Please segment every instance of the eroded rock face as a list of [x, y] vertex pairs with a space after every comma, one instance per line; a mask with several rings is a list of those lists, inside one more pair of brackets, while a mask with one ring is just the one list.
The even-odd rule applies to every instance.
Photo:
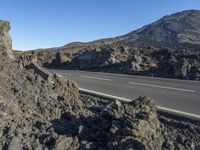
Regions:
[[0, 54], [4, 56], [8, 56], [9, 58], [13, 58], [12, 49], [12, 41], [10, 36], [9, 35], [10, 26], [9, 22], [0, 20]]
[[139, 48], [132, 48], [122, 45], [110, 46], [106, 45], [108, 46], [98, 47], [82, 51], [83, 52], [71, 54], [67, 52], [50, 52], [45, 51], [35, 52], [25, 52], [18, 56], [18, 60], [20, 60], [23, 64], [27, 64], [27, 62], [35, 61], [41, 65], [50, 68], [75, 69], [94, 71], [108, 72], [117, 73], [132, 74], [150, 76], [161, 77], [174, 78], [196, 80], [200, 80], [200, 52], [198, 49], [194, 50], [188, 49], [183, 49], [177, 50], [171, 49], [147, 47]]
[[[48, 144], [43, 146], [43, 142], [42, 138], [46, 136], [45, 134], [50, 134], [50, 131], [46, 132], [47, 128], [51, 127], [51, 121], [55, 119], [60, 117], [63, 112], [68, 111], [74, 114], [80, 113], [77, 111], [82, 109], [82, 103], [79, 99], [78, 86], [74, 82], [69, 80], [65, 77], [58, 74], [54, 74], [48, 73], [48, 80], [41, 74], [42, 70], [38, 67], [35, 72], [35, 68], [20, 68], [18, 64], [10, 62], [0, 62], [4, 67], [0, 73], [0, 115], [1, 115], [0, 122], [0, 145], [1, 149], [31, 149], [32, 146], [35, 149], [43, 147], [48, 147]], [[52, 136], [57, 136], [54, 131]]]
[[[54, 126], [56, 132], [66, 134], [67, 138], [63, 137], [59, 137], [59, 139], [55, 142], [59, 145], [65, 145], [72, 149], [80, 148], [85, 149], [96, 149], [100, 148], [105, 149], [142, 149], [146, 150], [151, 149], [161, 149], [163, 143], [163, 139], [162, 130], [160, 123], [157, 117], [156, 108], [154, 102], [150, 98], [144, 97], [140, 97], [132, 102], [126, 103], [122, 103], [116, 100], [107, 105], [92, 108], [95, 102], [91, 101], [85, 103], [91, 103], [90, 108], [89, 106], [91, 112], [86, 115], [81, 115], [77, 117], [67, 112], [63, 114], [59, 120], [55, 121]], [[65, 140], [62, 142], [59, 140], [61, 139]], [[83, 104], [86, 106], [88, 104]]]
[[163, 142], [162, 130], [160, 126], [160, 122], [158, 121], [155, 104], [154, 103], [150, 98], [144, 97], [139, 97], [139, 98], [131, 102], [127, 103], [121, 103], [118, 101], [116, 101], [107, 106], [101, 113], [101, 117], [103, 118], [103, 126], [104, 126], [108, 127], [106, 129], [108, 132], [110, 138], [108, 144], [109, 149], [131, 149], [129, 148], [136, 149], [160, 149]]
[[174, 73], [176, 77], [182, 78], [186, 78], [188, 73], [190, 72], [191, 68], [191, 64], [187, 61], [184, 59], [181, 60], [176, 62], [175, 66], [174, 67]]
[[[0, 134], [0, 149], [16, 150], [27, 149], [41, 149], [51, 147], [46, 143], [50, 142], [46, 139], [45, 143], [43, 137], [51, 138], [46, 135], [51, 133], [46, 131], [45, 125], [51, 128], [51, 121], [55, 119], [60, 117], [63, 112], [67, 109], [71, 113], [75, 114], [80, 113], [76, 110], [81, 110], [82, 103], [79, 99], [78, 87], [75, 82], [71, 81], [64, 77], [58, 74], [52, 74], [42, 68], [35, 63], [25, 63], [22, 66], [19, 61], [13, 60], [7, 58], [12, 58], [11, 52], [11, 45], [8, 33], [9, 27], [9, 23], [1, 21], [0, 25], [2, 30], [0, 38], [1, 42], [0, 69]], [[56, 136], [55, 132], [50, 136]]]
[[118, 100], [111, 103], [100, 105], [96, 105], [94, 101], [86, 100], [83, 102], [79, 97], [77, 85], [72, 81], [67, 80], [66, 77], [56, 74], [54, 75], [49, 73], [48, 80], [41, 73], [40, 66], [36, 70], [37, 65], [31, 68], [20, 68], [18, 64], [14, 63], [8, 63], [6, 67], [10, 69], [3, 68], [0, 73], [1, 82], [0, 83], [0, 110], [1, 114], [0, 123], [0, 149], [53, 149], [57, 150], [66, 149], [95, 149], [99, 148], [110, 149], [124, 149], [128, 148], [141, 149], [161, 149], [163, 140], [160, 124], [157, 117], [156, 108], [154, 102], [148, 98], [144, 97], [141, 97], [134, 101], [129, 103], [120, 103]]

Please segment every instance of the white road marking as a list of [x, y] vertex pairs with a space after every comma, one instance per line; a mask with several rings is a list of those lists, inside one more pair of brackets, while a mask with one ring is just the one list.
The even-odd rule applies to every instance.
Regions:
[[111, 79], [102, 78], [90, 76], [79, 76], [83, 78], [94, 79], [99, 80], [112, 81]]
[[117, 99], [123, 101], [127, 101], [125, 102], [129, 101], [133, 101], [132, 100], [125, 98], [120, 97], [107, 94], [99, 92], [86, 89], [82, 88], [79, 88], [80, 91], [86, 92], [98, 95], [103, 96], [110, 98]]
[[67, 76], [65, 75], [70, 76], [73, 74], [63, 73], [58, 73], [64, 76]]
[[[160, 106], [157, 106], [158, 109], [162, 111], [166, 111], [174, 113], [180, 115], [184, 116], [193, 117], [197, 119], [200, 119], [200, 115], [190, 113], [186, 112], [185, 112], [178, 110], [173, 109]], [[101, 96], [107, 97], [110, 98], [117, 99], [121, 101], [128, 102], [132, 101], [132, 100], [125, 98], [112, 95], [99, 92], [86, 89], [82, 88], [79, 88], [79, 90], [85, 92], [98, 95]]]
[[155, 77], [148, 76], [134, 75], [124, 74], [116, 73], [112, 73], [98, 72], [92, 72], [88, 71], [76, 70], [78, 72], [92, 73], [103, 74], [113, 76], [120, 76], [135, 77], [144, 79], [147, 78], [151, 79], [164, 80], [168, 80], [168, 81], [172, 80], [182, 82], [189, 82], [200, 83], [200, 81], [192, 80], [188, 80], [182, 79], [184, 80], [180, 79], [169, 78]]
[[[98, 72], [94, 72], [79, 70], [65, 70], [62, 72], [69, 71], [81, 72], [86, 73], [92, 73], [103, 74], [113, 76], [120, 76], [135, 77], [144, 79], [146, 78], [160, 80], [172, 81], [187, 82], [200, 83], [200, 81], [193, 80], [177, 79], [171, 78], [153, 77], [148, 76], [132, 75], [124, 74], [116, 73], [112, 73]], [[53, 70], [52, 71], [56, 72], [58, 71], [62, 71], [60, 70]], [[50, 68], [49, 70], [51, 70]]]
[[63, 75], [71, 76], [73, 74], [65, 73], [60, 73]]
[[136, 85], [146, 86], [151, 87], [159, 88], [166, 89], [175, 90], [187, 92], [195, 92], [195, 90], [187, 89], [178, 88], [165, 86], [162, 86], [150, 84], [141, 83], [135, 82], [129, 82], [129, 84]]
[[51, 70], [50, 68], [50, 71], [55, 72], [57, 72], [63, 75], [71, 76], [73, 74], [68, 73], [64, 73], [66, 72], [62, 70], [57, 71], [59, 70]]
[[168, 108], [160, 106], [157, 106], [158, 109], [164, 111], [172, 112], [178, 114], [182, 114], [182, 115], [194, 117], [200, 119], [200, 115], [193, 114], [186, 112], [181, 111]]

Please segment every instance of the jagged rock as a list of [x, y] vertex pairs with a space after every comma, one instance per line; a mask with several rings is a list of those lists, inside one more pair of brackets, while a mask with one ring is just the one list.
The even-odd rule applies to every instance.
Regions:
[[[66, 77], [56, 74], [54, 75], [48, 72], [44, 69], [39, 66], [34, 62], [25, 67], [23, 65], [21, 66], [15, 61], [11, 59], [6, 59], [0, 55], [0, 63], [2, 67], [0, 74], [0, 116], [1, 114], [0, 123], [0, 145], [1, 149], [7, 149], [11, 150], [16, 149], [41, 149], [51, 147], [53, 147], [54, 143], [54, 139], [56, 139], [57, 134], [51, 130], [52, 131], [46, 131], [51, 125], [51, 121], [55, 119], [60, 117], [63, 112], [67, 109], [75, 114], [80, 112], [74, 110], [74, 109], [81, 110], [81, 106], [82, 102], [77, 98], [79, 97], [77, 84], [72, 81], [69, 81]], [[0, 37], [1, 43], [1, 52], [6, 52], [10, 58], [10, 53], [7, 53], [10, 48], [9, 41], [7, 41], [6, 36], [9, 23], [7, 22], [0, 22], [1, 29], [2, 28], [7, 30], [1, 32]]]
[[[122, 149], [127, 148], [127, 145], [129, 148], [148, 149], [160, 149], [161, 146], [163, 142], [162, 130], [160, 126], [160, 122], [158, 121], [155, 104], [154, 103], [150, 98], [144, 97], [139, 97], [139, 98], [131, 102], [127, 103], [121, 103], [117, 101], [114, 102], [109, 105], [102, 111], [101, 116], [103, 120], [104, 124], [106, 122], [108, 129], [107, 128], [109, 135], [110, 133], [109, 145], [110, 149]], [[125, 141], [129, 141], [129, 142], [124, 145]], [[119, 143], [117, 145], [113, 144], [115, 143]]]
[[70, 55], [71, 54], [62, 52], [58, 52], [57, 51], [55, 60], [57, 65], [64, 63], [68, 61], [70, 57]]
[[25, 67], [27, 68], [25, 69], [33, 69], [35, 73], [37, 73], [38, 74], [46, 80], [50, 80], [51, 76], [51, 74], [46, 70], [41, 67], [37, 64], [32, 62], [33, 63], [31, 63]]
[[8, 33], [10, 29], [10, 25], [9, 22], [0, 20], [0, 55], [7, 56], [12, 59], [13, 59], [12, 48], [12, 42], [10, 37]]
[[164, 141], [163, 145], [162, 146], [163, 149], [166, 150], [173, 150], [174, 148], [174, 146], [172, 142], [168, 141]]
[[179, 61], [178, 60], [174, 67], [174, 73], [175, 77], [182, 78], [187, 78], [187, 74], [190, 72], [191, 66], [189, 62], [184, 59], [183, 59]]
[[[179, 50], [156, 48], [131, 48], [124, 50], [119, 50], [123, 48], [121, 47], [128, 48], [125, 46], [104, 46], [106, 47], [97, 48], [92, 50], [84, 51], [83, 52], [68, 56], [66, 56], [67, 60], [61, 63], [60, 64], [60, 59], [61, 55], [65, 56], [67, 54], [59, 52], [59, 59], [56, 60], [58, 54], [48, 54], [54, 57], [53, 61], [49, 62], [49, 57], [44, 50], [44, 54], [41, 52], [37, 54], [40, 59], [38, 59], [39, 64], [43, 64], [46, 67], [58, 67], [72, 69], [77, 69], [98, 71], [109, 72], [132, 74], [152, 76], [176, 78], [187, 79], [200, 80], [200, 63], [199, 51], [195, 50]], [[20, 58], [21, 62], [30, 62], [34, 57], [29, 60], [30, 56], [24, 58]], [[44, 62], [40, 60], [45, 60]], [[31, 64], [27, 63], [25, 64]]]
[[73, 149], [69, 146], [71, 146], [73, 142], [73, 137], [71, 137], [59, 136], [59, 137], [56, 141], [54, 149], [57, 150], [64, 150]]
[[15, 136], [16, 137], [13, 137], [8, 145], [8, 150], [13, 150], [13, 149], [17, 150], [21, 150], [22, 149], [22, 145], [21, 140], [19, 137]]
[[[160, 123], [157, 117], [156, 108], [154, 102], [150, 98], [144, 97], [140, 97], [132, 102], [126, 103], [117, 101], [117, 100], [104, 107], [101, 112], [93, 117], [89, 115], [84, 115], [77, 117], [68, 112], [68, 113], [63, 114], [59, 120], [55, 122], [54, 127], [58, 133], [64, 133], [68, 136], [71, 135], [70, 138], [66, 137], [60, 137], [56, 140], [57, 146], [62, 144], [61, 149], [65, 144], [68, 148], [76, 149], [80, 146], [81, 148], [90, 147], [91, 149], [95, 149], [99, 147], [105, 149], [123, 149], [127, 148], [144, 149], [161, 149], [164, 139], [163, 140], [162, 129]], [[74, 144], [78, 146], [76, 148], [73, 146]], [[87, 143], [91, 141], [91, 144]], [[72, 138], [74, 143], [72, 143]]]

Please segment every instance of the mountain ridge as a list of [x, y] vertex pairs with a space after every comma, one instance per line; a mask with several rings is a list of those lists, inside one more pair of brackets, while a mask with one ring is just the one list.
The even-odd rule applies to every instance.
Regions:
[[167, 15], [156, 21], [150, 24], [129, 33], [120, 37], [116, 37], [120, 40], [117, 40], [130, 46], [131, 45], [138, 46], [143, 45], [161, 47], [166, 46], [164, 47], [169, 46], [175, 48], [180, 46], [177, 45], [182, 45], [183, 43], [184, 47], [186, 44], [193, 45], [199, 45], [200, 43], [200, 10], [188, 10], [184, 11], [169, 15]]
[[76, 42], [70, 43], [61, 47], [80, 46], [91, 44], [92, 45], [98, 45], [102, 43], [107, 44], [119, 43], [128, 46], [148, 46], [163, 47], [167, 47], [171, 44], [170, 48], [182, 48], [186, 46], [191, 48], [192, 46], [196, 47], [197, 44], [200, 48], [200, 10], [186, 10], [181, 12], [180, 12], [169, 15], [167, 15], [156, 21], [152, 23], [145, 25], [144, 26], [140, 28], [123, 35], [111, 38], [104, 38], [89, 42]]
[[77, 47], [84, 48], [97, 46], [118, 44], [127, 46], [132, 47], [154, 47], [171, 48], [175, 49], [184, 48], [194, 48], [192, 49], [200, 48], [200, 10], [186, 10], [184, 11], [183, 11], [168, 15], [166, 15], [160, 19], [152, 23], [145, 25], [144, 26], [140, 28], [123, 35], [115, 37], [98, 39], [93, 41], [88, 42], [84, 42], [78, 41], [69, 43], [65, 45], [56, 47], [48, 48], [42, 48], [36, 49], [40, 51], [47, 50], [69, 50], [69, 49]]

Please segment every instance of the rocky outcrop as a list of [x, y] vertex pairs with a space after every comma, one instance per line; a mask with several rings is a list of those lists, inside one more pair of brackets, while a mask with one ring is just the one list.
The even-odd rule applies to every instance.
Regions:
[[[41, 145], [43, 137], [47, 136], [45, 129], [41, 127], [45, 124], [50, 127], [51, 121], [59, 117], [64, 112], [67, 107], [69, 110], [74, 109], [78, 110], [82, 107], [82, 103], [79, 99], [78, 87], [75, 82], [68, 80], [67, 78], [57, 74], [52, 74], [42, 68], [35, 63], [31, 63], [25, 67], [17, 60], [12, 59], [11, 45], [8, 33], [7, 32], [9, 28], [9, 23], [4, 21], [0, 21], [0, 26], [2, 30], [0, 33], [1, 46], [0, 53], [1, 51], [0, 60], [0, 128], [0, 149], [6, 149], [10, 150], [17, 149], [36, 149], [48, 147]], [[76, 115], [77, 112], [73, 110]], [[29, 62], [25, 63], [28, 64]]]
[[[25, 69], [20, 69], [18, 65], [12, 64], [3, 67], [9, 67], [9, 71], [7, 68], [1, 70], [0, 75], [1, 79], [0, 84], [1, 86], [0, 91], [1, 103], [0, 112], [1, 116], [0, 127], [0, 145], [1, 149], [36, 149], [40, 147], [48, 148], [48, 144], [43, 146], [42, 143], [45, 141], [41, 140], [45, 137], [51, 138], [47, 135], [51, 133], [45, 130], [51, 127], [51, 121], [55, 119], [60, 117], [60, 115], [67, 110], [71, 112], [77, 113], [78, 112], [73, 110], [80, 110], [82, 103], [78, 98], [79, 97], [78, 88], [76, 84], [62, 76], [57, 74], [53, 75], [49, 74], [50, 79], [48, 80], [42, 75], [33, 68]], [[48, 126], [48, 128], [43, 128], [44, 125]], [[38, 71], [41, 68], [37, 68]]]
[[162, 128], [161, 130], [160, 122], [158, 121], [156, 109], [154, 102], [149, 98], [145, 97], [140, 97], [137, 99], [129, 103], [120, 103], [119, 101], [115, 101], [109, 105], [101, 112], [101, 116], [103, 120], [103, 125], [101, 126], [107, 126], [104, 130], [108, 131], [109, 137], [110, 135], [109, 143], [107, 144], [109, 149], [161, 149], [163, 141]]
[[36, 65], [30, 65], [35, 67], [21, 68], [16, 62], [1, 62], [0, 101], [0, 148], [3, 149], [95, 149], [99, 148], [110, 149], [122, 149], [126, 148], [143, 149], [161, 149], [163, 141], [162, 129], [159, 121], [157, 117], [156, 107], [154, 103], [151, 99], [143, 97], [139, 98], [132, 102], [128, 103], [121, 103], [117, 100], [112, 103], [102, 101], [97, 104], [96, 100], [82, 99], [79, 96], [77, 85], [73, 82], [58, 74], [52, 74], [45, 71], [48, 76], [48, 81], [42, 72], [41, 68]]
[[176, 62], [174, 67], [174, 71], [175, 77], [185, 78], [190, 71], [191, 70], [191, 66], [189, 62], [184, 59], [181, 60]]
[[[35, 52], [33, 56], [27, 52], [21, 55], [18, 60], [24, 64], [33, 60], [36, 60], [40, 65], [51, 68], [72, 69], [95, 71], [107, 72], [118, 73], [141, 75], [159, 77], [174, 78], [194, 80], [200, 80], [200, 54], [199, 50], [185, 49], [179, 49], [179, 50], [159, 48], [147, 47], [137, 48], [139, 47], [132, 48], [122, 45], [117, 45], [113, 46], [107, 45], [108, 46], [95, 48], [77, 53], [72, 54], [65, 52], [48, 53], [48, 58], [45, 51], [44, 53], [40, 52], [40, 53]], [[63, 55], [63, 59], [61, 55]], [[49, 58], [49, 60], [46, 59]]]
[[163, 141], [162, 129], [159, 121], [157, 117], [156, 108], [154, 102], [150, 99], [145, 97], [141, 97], [130, 103], [122, 103], [118, 101], [115, 101], [107, 105], [101, 105], [104, 103], [99, 101], [98, 107], [96, 107], [97, 101], [90, 101], [84, 100], [84, 106], [91, 109], [85, 114], [82, 114], [78, 117], [74, 115], [69, 112], [64, 113], [59, 120], [54, 120], [53, 126], [56, 132], [61, 133], [67, 137], [59, 136], [55, 143], [56, 143], [55, 148], [59, 145], [65, 146], [69, 149], [95, 149], [99, 148], [106, 149], [126, 149], [130, 148], [137, 149], [161, 149]]
[[26, 66], [26, 69], [31, 69], [35, 71], [33, 72], [43, 77], [43, 79], [47, 80], [51, 80], [51, 76], [49, 72], [44, 69], [37, 64], [33, 62]]
[[0, 55], [7, 56], [10, 58], [13, 58], [12, 49], [12, 41], [9, 35], [10, 26], [9, 22], [0, 20]]
[[[11, 61], [11, 62], [0, 59], [1, 68], [0, 77], [0, 149], [4, 150], [9, 149], [53, 149], [57, 150], [68, 149], [96, 149], [100, 148], [105, 149], [142, 149], [146, 150], [153, 149], [199, 149], [198, 142], [200, 140], [199, 125], [196, 126], [192, 124], [180, 123], [176, 120], [172, 121], [163, 117], [158, 118], [156, 106], [153, 100], [147, 97], [140, 97], [130, 102], [120, 102], [117, 100], [112, 101], [104, 99], [100, 99], [86, 95], [79, 95], [78, 87], [74, 82], [69, 80], [65, 77], [58, 74], [52, 74], [45, 71], [36, 65], [30, 65], [33, 67], [21, 67], [18, 63]], [[48, 75], [48, 81], [46, 77]]]

